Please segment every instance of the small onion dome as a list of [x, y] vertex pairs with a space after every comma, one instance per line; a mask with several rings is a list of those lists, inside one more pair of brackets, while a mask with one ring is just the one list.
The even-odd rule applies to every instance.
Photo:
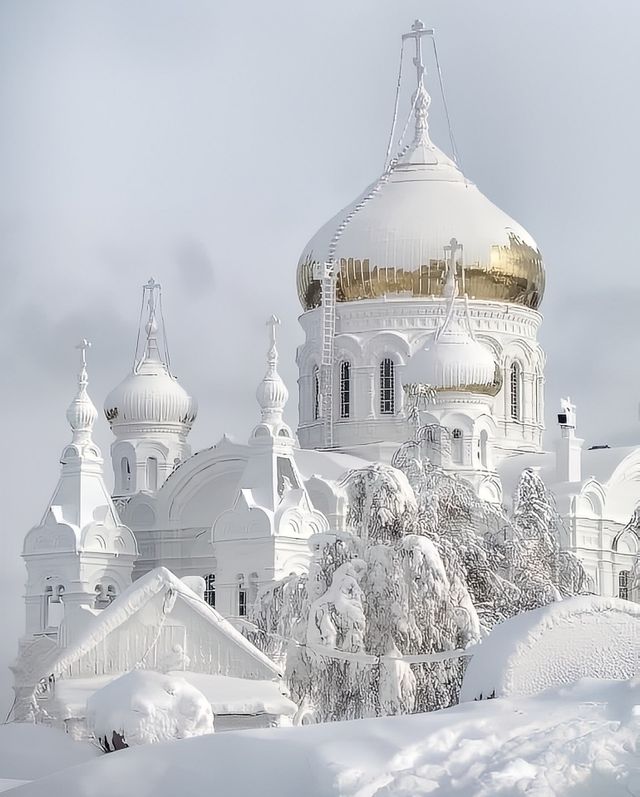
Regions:
[[405, 384], [420, 384], [429, 386], [438, 391], [460, 391], [493, 393], [495, 388], [500, 389], [496, 379], [496, 365], [492, 354], [488, 347], [476, 340], [463, 329], [458, 330], [446, 330], [440, 337], [436, 337], [424, 348], [415, 353], [406, 367], [403, 380]]
[[256, 393], [256, 397], [260, 408], [263, 413], [268, 415], [273, 414], [277, 414], [281, 415], [287, 402], [289, 394], [284, 382], [277, 372], [273, 373], [268, 372], [258, 386]]
[[197, 405], [195, 401], [170, 373], [166, 365], [157, 359], [144, 359], [108, 396], [105, 402], [105, 415], [115, 433], [119, 427], [135, 425], [170, 426], [182, 425], [189, 431], [197, 414]]
[[98, 414], [97, 410], [86, 390], [86, 384], [81, 384], [80, 389], [78, 393], [74, 398], [68, 408], [66, 414], [67, 419], [74, 434], [83, 433], [90, 434], [92, 430]]

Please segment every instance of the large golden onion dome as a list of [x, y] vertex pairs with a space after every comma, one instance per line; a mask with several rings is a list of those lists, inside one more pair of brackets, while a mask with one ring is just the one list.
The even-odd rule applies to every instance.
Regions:
[[307, 244], [300, 258], [297, 271], [297, 288], [304, 310], [320, 305], [320, 286], [317, 267], [329, 262], [337, 269], [336, 299], [347, 302], [388, 296], [414, 298], [441, 297], [446, 273], [444, 248], [453, 236], [464, 246], [457, 266], [462, 291], [471, 298], [519, 304], [535, 309], [539, 307], [544, 293], [545, 277], [541, 254], [534, 240], [525, 229], [496, 206], [467, 180], [455, 163], [432, 143], [428, 135], [427, 114], [430, 101], [421, 77], [413, 101], [415, 120], [415, 139], [382, 176], [320, 229]]

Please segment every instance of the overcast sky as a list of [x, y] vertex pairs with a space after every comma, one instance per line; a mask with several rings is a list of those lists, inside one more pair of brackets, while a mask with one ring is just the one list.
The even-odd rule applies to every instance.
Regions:
[[[258, 414], [253, 393], [264, 368], [265, 320], [273, 311], [282, 318], [281, 371], [290, 388], [289, 422], [296, 424], [295, 347], [301, 342], [294, 274], [298, 255], [315, 230], [380, 174], [391, 118], [401, 35], [418, 15], [436, 31], [454, 131], [465, 173], [482, 191], [529, 230], [541, 246], [548, 272], [542, 341], [547, 353], [548, 444], [553, 445], [553, 416], [561, 393], [577, 400], [580, 432], [588, 444], [638, 441], [640, 387], [638, 305], [638, 97], [640, 4], [631, 0], [490, 0], [323, 0], [318, 3], [191, 0], [0, 0], [0, 355], [2, 362], [2, 597], [5, 632], [0, 658], [0, 690], [23, 623], [22, 597], [24, 572], [19, 553], [24, 534], [40, 517], [57, 479], [59, 454], [69, 435], [64, 413], [75, 389], [78, 338], [90, 337], [90, 392], [97, 406], [131, 366], [142, 283], [152, 275], [161, 281], [174, 370], [201, 405], [191, 442], [196, 450], [214, 443], [224, 431], [245, 439]], [[434, 103], [430, 123], [435, 142], [448, 149], [442, 110], [428, 61]], [[110, 440], [103, 418], [96, 435], [106, 455]]]

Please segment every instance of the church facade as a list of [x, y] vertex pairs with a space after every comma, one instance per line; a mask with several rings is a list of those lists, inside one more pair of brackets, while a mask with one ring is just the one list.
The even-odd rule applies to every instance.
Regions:
[[187, 438], [198, 413], [196, 402], [172, 374], [166, 346], [159, 284], [151, 281], [142, 289], [145, 312], [133, 369], [105, 400], [104, 413], [112, 431], [113, 492], [104, 485], [101, 456], [90, 435], [98, 414], [88, 395], [84, 342], [78, 392], [67, 413], [73, 440], [63, 451], [60, 482], [41, 522], [26, 536], [23, 555], [27, 568], [26, 629], [17, 666], [43, 638], [60, 647], [71, 644], [133, 581], [162, 566], [181, 579], [202, 579], [204, 601], [228, 618], [242, 618], [262, 587], [309, 566], [313, 536], [346, 528], [347, 504], [341, 483], [349, 471], [375, 461], [389, 462], [398, 445], [411, 438], [417, 423], [433, 427], [428, 455], [444, 469], [471, 483], [483, 499], [507, 504], [519, 474], [527, 467], [538, 468], [554, 494], [566, 525], [562, 545], [582, 559], [595, 593], [632, 599], [631, 570], [638, 551], [640, 488], [640, 448], [583, 450], [577, 432], [575, 407], [567, 398], [560, 406], [556, 451], [544, 450], [544, 353], [538, 341], [546, 275], [539, 247], [526, 230], [491, 202], [431, 140], [428, 125], [429, 97], [422, 58], [422, 40], [430, 33], [417, 21], [406, 36], [416, 47], [417, 80], [410, 108], [413, 136], [388, 163], [382, 175], [315, 233], [301, 254], [296, 275], [305, 339], [297, 352], [299, 421], [296, 434], [282, 419], [289, 392], [278, 373], [277, 318], [269, 319], [265, 375], [258, 384], [256, 422], [242, 445], [224, 437], [209, 448], [192, 454]]

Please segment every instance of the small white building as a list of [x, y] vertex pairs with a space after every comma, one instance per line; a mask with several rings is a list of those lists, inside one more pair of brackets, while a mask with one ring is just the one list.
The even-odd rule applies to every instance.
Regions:
[[18, 700], [14, 713], [17, 719], [31, 718], [64, 728], [78, 738], [85, 738], [87, 701], [93, 693], [121, 675], [137, 668], [178, 674], [198, 689], [211, 703], [217, 730], [247, 727], [262, 727], [291, 722], [298, 708], [287, 696], [280, 669], [187, 585], [164, 568], [158, 568], [139, 579], [89, 623], [73, 643], [63, 647], [48, 638], [24, 648], [22, 658], [14, 667]]

